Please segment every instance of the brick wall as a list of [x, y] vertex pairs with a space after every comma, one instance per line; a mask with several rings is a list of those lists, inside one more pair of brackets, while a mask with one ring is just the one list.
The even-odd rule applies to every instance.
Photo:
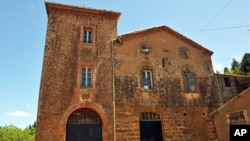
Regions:
[[[73, 111], [82, 108], [89, 108], [97, 112], [102, 119], [103, 129], [103, 140], [109, 141], [113, 139], [113, 127], [112, 82], [111, 57], [111, 39], [117, 36], [117, 19], [120, 14], [118, 13], [74, 7], [50, 3], [46, 3], [46, 5], [48, 16], [48, 23], [45, 47], [42, 74], [39, 99], [37, 122], [36, 141], [60, 141], [65, 140], [66, 127], [67, 119]], [[80, 87], [81, 67], [92, 67], [93, 71], [93, 87], [84, 89]], [[93, 31], [94, 42], [91, 44], [84, 44], [82, 41], [83, 28], [90, 27]]]
[[[250, 77], [241, 75], [233, 75], [216, 74], [213, 78], [213, 85], [214, 93], [216, 94], [214, 98], [217, 101], [215, 102], [214, 103], [215, 107], [219, 107], [220, 106], [239, 94], [250, 86]], [[228, 83], [227, 85], [225, 84]], [[216, 96], [217, 94], [217, 98]]]

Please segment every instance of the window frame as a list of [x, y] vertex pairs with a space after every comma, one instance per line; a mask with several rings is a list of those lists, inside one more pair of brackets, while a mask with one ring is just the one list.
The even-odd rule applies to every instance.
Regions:
[[[142, 77], [142, 85], [143, 89], [148, 90], [152, 90], [153, 88], [153, 75], [151, 74], [153, 74], [151, 70], [142, 70], [142, 75], [141, 73]], [[144, 77], [147, 77], [148, 72], [150, 75], [150, 79]], [[147, 82], [146, 83], [151, 85], [145, 85], [145, 79]], [[147, 76], [144, 75], [145, 73], [146, 75]]]
[[[79, 35], [80, 33], [79, 40], [79, 47], [95, 47], [96, 32], [96, 28], [94, 26], [84, 25], [80, 27], [80, 30], [79, 33], [80, 31]], [[87, 35], [85, 35], [86, 33], [84, 32], [86, 31], [88, 32]], [[91, 40], [92, 41], [89, 41], [87, 40], [91, 38]], [[87, 39], [85, 39], [85, 37], [89, 38]], [[91, 37], [89, 35], [91, 34]]]
[[196, 87], [195, 76], [193, 73], [189, 72], [184, 72], [185, 83], [186, 89], [188, 92], [195, 92], [196, 91]]
[[[93, 69], [90, 67], [82, 67], [81, 70], [81, 83], [80, 84], [82, 88], [91, 88], [93, 84], [92, 85], [93, 78], [92, 73], [93, 75]], [[83, 75], [84, 72], [82, 71], [85, 70], [85, 76]], [[90, 76], [89, 73], [89, 69], [90, 71]], [[89, 80], [88, 79], [90, 79], [90, 83]], [[85, 77], [85, 79], [83, 78]]]
[[88, 44], [92, 44], [93, 42], [93, 30], [89, 28], [84, 28], [83, 33], [83, 43]]

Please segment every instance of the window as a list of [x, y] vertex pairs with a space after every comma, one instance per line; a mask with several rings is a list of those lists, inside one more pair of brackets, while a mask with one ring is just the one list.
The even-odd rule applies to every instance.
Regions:
[[152, 75], [151, 71], [145, 70], [142, 72], [143, 84], [143, 88], [146, 89], [152, 89], [153, 88], [152, 85]]
[[194, 92], [195, 90], [195, 81], [194, 77], [192, 73], [185, 73], [186, 85], [187, 90], [190, 92]]
[[238, 112], [234, 112], [229, 114], [229, 119], [231, 124], [232, 123], [245, 122], [245, 118], [244, 111], [240, 111]]
[[179, 49], [179, 54], [184, 58], [190, 58], [190, 53], [188, 49], [186, 47], [182, 46], [183, 47], [179, 47], [178, 51]]
[[224, 83], [226, 87], [231, 87], [231, 83], [229, 78], [228, 77], [224, 77]]
[[149, 47], [145, 45], [142, 45], [141, 47], [141, 51], [145, 53], [148, 53], [149, 51]]
[[82, 68], [82, 75], [81, 86], [84, 87], [91, 87], [92, 85], [92, 69], [90, 68]]
[[84, 43], [92, 43], [92, 30], [90, 29], [84, 29], [84, 33], [83, 40]]

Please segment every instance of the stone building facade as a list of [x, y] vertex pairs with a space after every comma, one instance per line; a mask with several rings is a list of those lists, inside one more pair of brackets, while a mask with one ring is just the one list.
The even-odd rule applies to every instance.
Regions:
[[106, 141], [171, 141], [178, 141], [189, 140], [196, 141], [217, 139], [213, 117], [209, 114], [215, 109], [220, 106], [222, 97], [220, 85], [225, 82], [214, 74], [211, 59], [213, 52], [164, 25], [150, 28], [117, 36], [117, 25], [120, 14], [119, 12], [72, 6], [45, 2], [48, 18], [48, 23], [44, 55], [37, 119], [36, 141], [73, 141], [77, 140]]
[[116, 128], [117, 140], [140, 140], [142, 135], [143, 121], [142, 117], [144, 113], [156, 113], [160, 118], [163, 140], [167, 141], [170, 140], [211, 140], [215, 137], [209, 114], [214, 107], [212, 97], [213, 70], [211, 60], [212, 52], [208, 50], [196, 43], [165, 26], [159, 26], [122, 35], [121, 36], [121, 43], [115, 43], [115, 76], [116, 122]]

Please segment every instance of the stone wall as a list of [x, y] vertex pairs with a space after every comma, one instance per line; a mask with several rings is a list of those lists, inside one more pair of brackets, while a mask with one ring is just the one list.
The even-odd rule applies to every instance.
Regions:
[[[135, 141], [140, 140], [140, 131], [139, 118], [141, 113], [146, 112], [153, 112], [159, 114], [161, 119], [163, 136], [164, 141], [177, 140], [175, 141], [188, 140], [196, 141], [205, 140], [212, 140], [216, 139], [216, 135], [212, 117], [208, 116], [216, 105], [217, 100], [213, 88], [213, 75], [210, 55], [202, 52], [206, 52], [201, 48], [194, 47], [195, 45], [178, 37], [170, 32], [166, 32], [166, 27], [156, 27], [156, 29], [151, 29], [139, 32], [121, 36], [122, 43], [115, 43], [115, 88], [116, 110], [116, 136], [118, 141]], [[143, 88], [142, 79], [142, 71], [144, 69], [152, 71], [153, 89], [148, 90]], [[194, 74], [195, 80], [195, 91], [191, 92], [187, 90], [184, 72], [190, 72]], [[141, 45], [148, 45], [150, 50], [147, 54], [141, 51]], [[182, 56], [181, 51], [188, 50], [188, 56]]]
[[139, 141], [140, 139], [140, 128], [139, 117], [142, 112], [152, 112], [160, 114], [161, 120], [163, 137], [164, 141], [170, 141], [174, 140], [178, 141], [189, 140], [195, 141], [206, 140], [212, 140], [216, 139], [216, 133], [213, 120], [209, 115], [212, 109], [208, 109], [199, 107], [191, 107], [165, 108], [159, 107], [137, 106], [138, 107], [132, 106], [116, 106], [116, 135], [117, 141], [132, 141], [130, 140]]
[[[214, 93], [218, 95], [217, 96], [215, 99], [217, 99], [217, 102], [213, 102], [218, 106], [215, 107], [218, 107], [224, 104], [231, 99], [239, 94], [250, 86], [250, 78], [249, 76], [237, 75], [229, 75], [219, 74], [215, 74], [213, 78], [213, 83]], [[216, 104], [217, 103], [219, 104]]]

